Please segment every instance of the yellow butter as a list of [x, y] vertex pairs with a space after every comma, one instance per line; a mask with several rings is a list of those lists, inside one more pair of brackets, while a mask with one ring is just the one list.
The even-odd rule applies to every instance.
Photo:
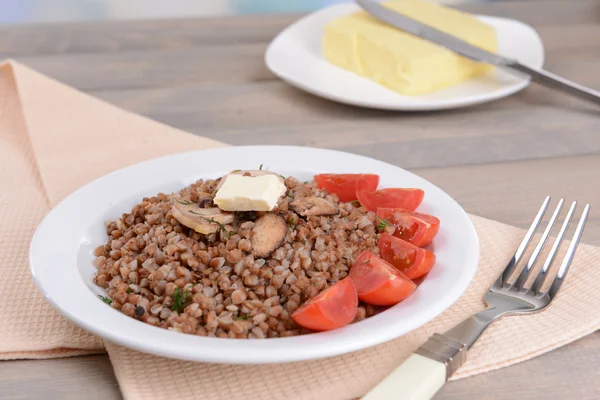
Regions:
[[276, 205], [280, 196], [286, 192], [286, 187], [280, 180], [278, 176], [270, 174], [266, 175], [252, 177], [232, 174], [229, 174], [226, 178], [224, 183], [215, 195], [214, 202], [220, 209], [227, 211], [271, 211]]
[[[336, 19], [326, 25], [322, 45], [323, 55], [329, 62], [368, 78], [404, 95], [424, 95], [487, 72], [493, 67], [485, 64], [472, 61], [442, 47], [387, 25], [370, 16], [362, 10]], [[424, 0], [393, 0], [382, 4], [409, 17], [465, 40], [469, 43], [489, 51], [496, 52], [497, 48], [496, 32], [494, 28], [468, 14]]]

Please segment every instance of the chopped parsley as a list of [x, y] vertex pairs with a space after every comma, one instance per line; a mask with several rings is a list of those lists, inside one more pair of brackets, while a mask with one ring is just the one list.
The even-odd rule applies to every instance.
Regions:
[[171, 306], [171, 310], [181, 313], [189, 303], [191, 298], [191, 294], [189, 291], [180, 289], [181, 288], [175, 288], [173, 295], [173, 305]]
[[247, 320], [251, 318], [251, 315], [249, 314], [241, 314], [236, 317], [236, 319], [241, 320]]
[[376, 218], [380, 221], [379, 222], [377, 226], [377, 229], [381, 232], [385, 230], [386, 230], [387, 226], [389, 226], [392, 224], [386, 219], [382, 219], [378, 217]]
[[132, 289], [128, 287], [126, 290], [126, 293], [129, 294], [133, 293], [133, 290]]
[[[210, 223], [214, 223], [218, 225], [225, 239], [228, 240], [233, 235], [237, 234], [237, 232], [233, 231], [228, 231], [225, 226], [221, 223], [215, 220], [214, 217], [210, 218], [211, 219], [204, 217], [199, 217], [209, 222]], [[203, 215], [192, 210], [187, 210], [191, 213], [197, 215]]]
[[263, 164], [260, 164], [259, 169], [260, 170], [262, 170], [263, 166]]
[[192, 202], [185, 200], [177, 200], [178, 203], [185, 205], [191, 205], [192, 203]]
[[297, 224], [297, 223], [296, 219], [292, 216], [290, 217], [289, 217], [287, 221], [288, 225], [291, 230], [294, 230]]
[[112, 301], [109, 297], [98, 295], [99, 298], [105, 303], [109, 305], [113, 302]]
[[241, 169], [235, 169], [237, 170], [233, 170], [232, 173], [241, 172]]
[[359, 201], [358, 200], [354, 200], [350, 202], [354, 207], [360, 207], [361, 205]]

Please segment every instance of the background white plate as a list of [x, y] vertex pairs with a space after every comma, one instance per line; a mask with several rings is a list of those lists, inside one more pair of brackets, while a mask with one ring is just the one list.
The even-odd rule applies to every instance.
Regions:
[[[257, 146], [253, 147], [232, 147], [179, 154], [152, 160], [122, 169], [101, 178], [74, 192], [53, 209], [40, 224], [33, 238], [30, 249], [30, 264], [35, 283], [51, 304], [66, 317], [79, 326], [112, 342], [141, 351], [165, 357], [197, 361], [252, 364], [295, 361], [331, 356], [358, 350], [396, 338], [428, 322], [450, 306], [464, 291], [472, 279], [478, 264], [479, 250], [476, 233], [467, 215], [451, 197], [427, 181], [403, 169], [369, 158], [335, 151], [300, 147]], [[425, 190], [425, 200], [418, 210], [438, 216], [441, 220], [440, 232], [431, 245], [437, 256], [437, 263], [423, 282], [409, 299], [376, 316], [334, 331], [296, 337], [259, 340], [208, 338], [174, 332], [149, 325], [126, 316], [108, 306], [97, 297], [105, 292], [92, 282], [95, 269], [92, 264], [94, 248], [106, 242], [104, 221], [116, 218], [127, 212], [144, 197], [162, 192], [174, 192], [201, 178], [216, 178], [234, 169], [256, 169], [260, 164], [286, 176], [294, 176], [302, 180], [310, 179], [318, 172], [366, 172], [380, 174], [380, 187], [419, 187]]]
[[[497, 69], [484, 76], [474, 78], [452, 87], [424, 96], [403, 96], [383, 86], [327, 62], [321, 54], [321, 42], [324, 26], [331, 20], [360, 9], [355, 4], [339, 4], [314, 12], [292, 24], [278, 35], [268, 47], [265, 57], [266, 64], [273, 73], [290, 84], [313, 94], [335, 101], [364, 107], [393, 110], [421, 111], [457, 108], [490, 101], [510, 95], [526, 87], [530, 83], [528, 78]], [[516, 59], [532, 67], [542, 67], [544, 59], [544, 51], [541, 39], [533, 28], [521, 22], [515, 20], [485, 16], [476, 16], [483, 21], [495, 27], [497, 31], [499, 54]]]

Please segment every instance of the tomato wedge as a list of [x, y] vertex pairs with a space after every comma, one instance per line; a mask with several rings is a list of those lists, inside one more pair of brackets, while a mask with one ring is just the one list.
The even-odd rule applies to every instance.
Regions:
[[358, 309], [358, 300], [355, 287], [352, 279], [348, 277], [338, 282], [307, 301], [291, 315], [294, 321], [303, 327], [317, 331], [325, 331], [340, 328], [350, 323], [355, 319]]
[[332, 194], [336, 194], [341, 202], [347, 202], [353, 201], [357, 199], [356, 194], [358, 190], [364, 190], [375, 191], [379, 182], [379, 176], [375, 174], [319, 174], [314, 176], [314, 178], [319, 188], [323, 189]]
[[436, 256], [432, 252], [415, 246], [403, 240], [388, 234], [382, 234], [379, 241], [380, 256], [397, 269], [402, 272], [409, 278], [414, 280], [428, 273], [436, 262]]
[[352, 267], [349, 274], [355, 285], [357, 293], [359, 299], [369, 304], [381, 306], [387, 306], [396, 304], [405, 299], [413, 293], [417, 285], [413, 282], [402, 273], [370, 251], [367, 250], [359, 255]]
[[378, 208], [401, 208], [406, 210], [413, 211], [420, 205], [424, 197], [424, 190], [413, 188], [390, 188], [375, 191], [363, 190], [359, 189], [357, 192], [357, 197], [362, 206], [368, 209], [368, 210], [376, 212]]
[[433, 239], [439, 231], [440, 220], [431, 215], [408, 211], [396, 208], [379, 208], [376, 215], [383, 221], [396, 226], [392, 236], [398, 237], [418, 247], [423, 247], [428, 245]]

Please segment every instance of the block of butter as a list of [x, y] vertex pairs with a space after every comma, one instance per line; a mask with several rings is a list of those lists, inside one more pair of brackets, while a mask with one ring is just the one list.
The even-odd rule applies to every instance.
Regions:
[[[493, 67], [464, 58], [447, 49], [380, 22], [362, 10], [331, 21], [326, 25], [322, 45], [323, 56], [331, 63], [361, 75], [404, 95], [424, 95], [455, 84], [488, 71]], [[460, 38], [471, 44], [493, 52], [497, 50], [496, 32], [494, 28], [468, 14], [424, 0], [392, 0], [381, 4], [397, 12]]]
[[229, 174], [225, 179], [224, 183], [217, 192], [213, 201], [221, 209], [227, 211], [271, 211], [276, 205], [280, 196], [286, 191], [285, 185], [280, 181], [279, 177], [273, 174], [269, 174], [260, 176], [246, 176], [233, 174]]

